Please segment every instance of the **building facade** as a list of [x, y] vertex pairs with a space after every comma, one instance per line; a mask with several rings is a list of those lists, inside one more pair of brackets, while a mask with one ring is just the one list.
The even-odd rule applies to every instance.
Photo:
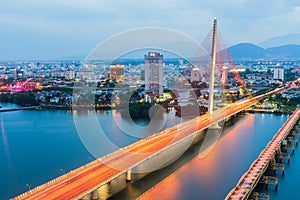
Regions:
[[284, 81], [284, 69], [282, 68], [275, 68], [274, 70], [274, 74], [273, 79], [275, 80], [279, 80]]
[[110, 65], [110, 80], [116, 80], [118, 82], [123, 82], [124, 80], [124, 65]]
[[95, 72], [91, 71], [79, 71], [76, 73], [76, 77], [80, 79], [81, 80], [95, 80], [96, 76], [95, 77]]
[[147, 56], [146, 54], [144, 57], [145, 65], [145, 88], [146, 92], [148, 91], [152, 91], [154, 96], [162, 96], [163, 94], [163, 55], [159, 54], [161, 53], [153, 52], [149, 52]]
[[224, 66], [222, 67], [221, 78], [221, 84], [225, 85], [228, 84], [228, 66]]

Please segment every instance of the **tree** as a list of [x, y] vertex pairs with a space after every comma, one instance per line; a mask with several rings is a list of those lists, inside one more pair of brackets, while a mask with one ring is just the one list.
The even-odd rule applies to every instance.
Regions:
[[1, 94], [0, 97], [0, 102], [10, 102], [11, 100], [10, 95], [8, 94]]
[[30, 93], [20, 93], [15, 96], [15, 103], [22, 106], [35, 106], [39, 104], [39, 103], [35, 98], [34, 94]]

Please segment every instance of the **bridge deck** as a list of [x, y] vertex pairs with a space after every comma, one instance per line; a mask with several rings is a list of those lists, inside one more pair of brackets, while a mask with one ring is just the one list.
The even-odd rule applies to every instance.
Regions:
[[300, 112], [299, 108], [294, 111], [294, 112], [273, 138], [267, 145], [265, 149], [261, 152], [258, 158], [252, 164], [247, 172], [243, 175], [234, 189], [228, 194], [226, 198], [227, 200], [246, 199], [250, 194], [267, 168], [271, 158], [272, 158], [281, 143], [287, 136], [299, 118]]

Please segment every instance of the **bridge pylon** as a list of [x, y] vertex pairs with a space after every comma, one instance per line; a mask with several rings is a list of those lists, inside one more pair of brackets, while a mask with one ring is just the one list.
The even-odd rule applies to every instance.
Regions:
[[217, 20], [215, 17], [213, 22], [212, 39], [212, 50], [211, 55], [210, 72], [210, 76], [209, 93], [209, 97], [208, 112], [209, 114], [213, 114], [214, 97], [214, 93], [215, 75], [216, 62], [217, 46], [216, 36], [217, 32]]
[[[208, 112], [211, 116], [213, 115], [214, 105], [214, 93], [215, 75], [216, 64], [217, 54], [217, 42], [216, 38], [217, 34], [217, 18], [215, 17], [213, 22], [212, 39], [212, 50], [211, 55], [210, 72], [210, 76], [209, 93], [209, 97]], [[212, 129], [219, 129], [221, 128], [218, 124], [217, 122], [210, 127]]]

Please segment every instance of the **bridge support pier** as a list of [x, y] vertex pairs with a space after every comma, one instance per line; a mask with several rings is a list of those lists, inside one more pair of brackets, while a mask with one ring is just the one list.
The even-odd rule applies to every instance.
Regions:
[[269, 176], [263, 176], [261, 180], [260, 179], [260, 183], [264, 184], [266, 189], [268, 189], [269, 184], [270, 185], [274, 185], [276, 191], [278, 188], [278, 179], [277, 177]]
[[262, 200], [269, 200], [270, 199], [270, 195], [269, 194], [254, 192], [252, 192], [250, 196], [250, 199], [254, 199], [257, 200], [255, 199]]
[[97, 190], [95, 190], [91, 192], [91, 199], [93, 200], [97, 200], [98, 198], [98, 194]]
[[216, 123], [212, 125], [208, 128], [211, 129], [221, 129], [221, 127], [217, 124], [219, 123]]
[[288, 135], [287, 140], [288, 144], [293, 144], [297, 146], [298, 146], [298, 138], [297, 137], [289, 136]]
[[275, 156], [273, 156], [270, 161], [270, 163], [268, 167], [273, 174], [273, 175], [277, 175], [275, 174], [280, 171], [283, 176], [284, 174], [285, 168], [284, 164], [278, 163], [276, 161]]
[[126, 173], [126, 181], [129, 182], [132, 180], [132, 175], [131, 170], [128, 170]]

